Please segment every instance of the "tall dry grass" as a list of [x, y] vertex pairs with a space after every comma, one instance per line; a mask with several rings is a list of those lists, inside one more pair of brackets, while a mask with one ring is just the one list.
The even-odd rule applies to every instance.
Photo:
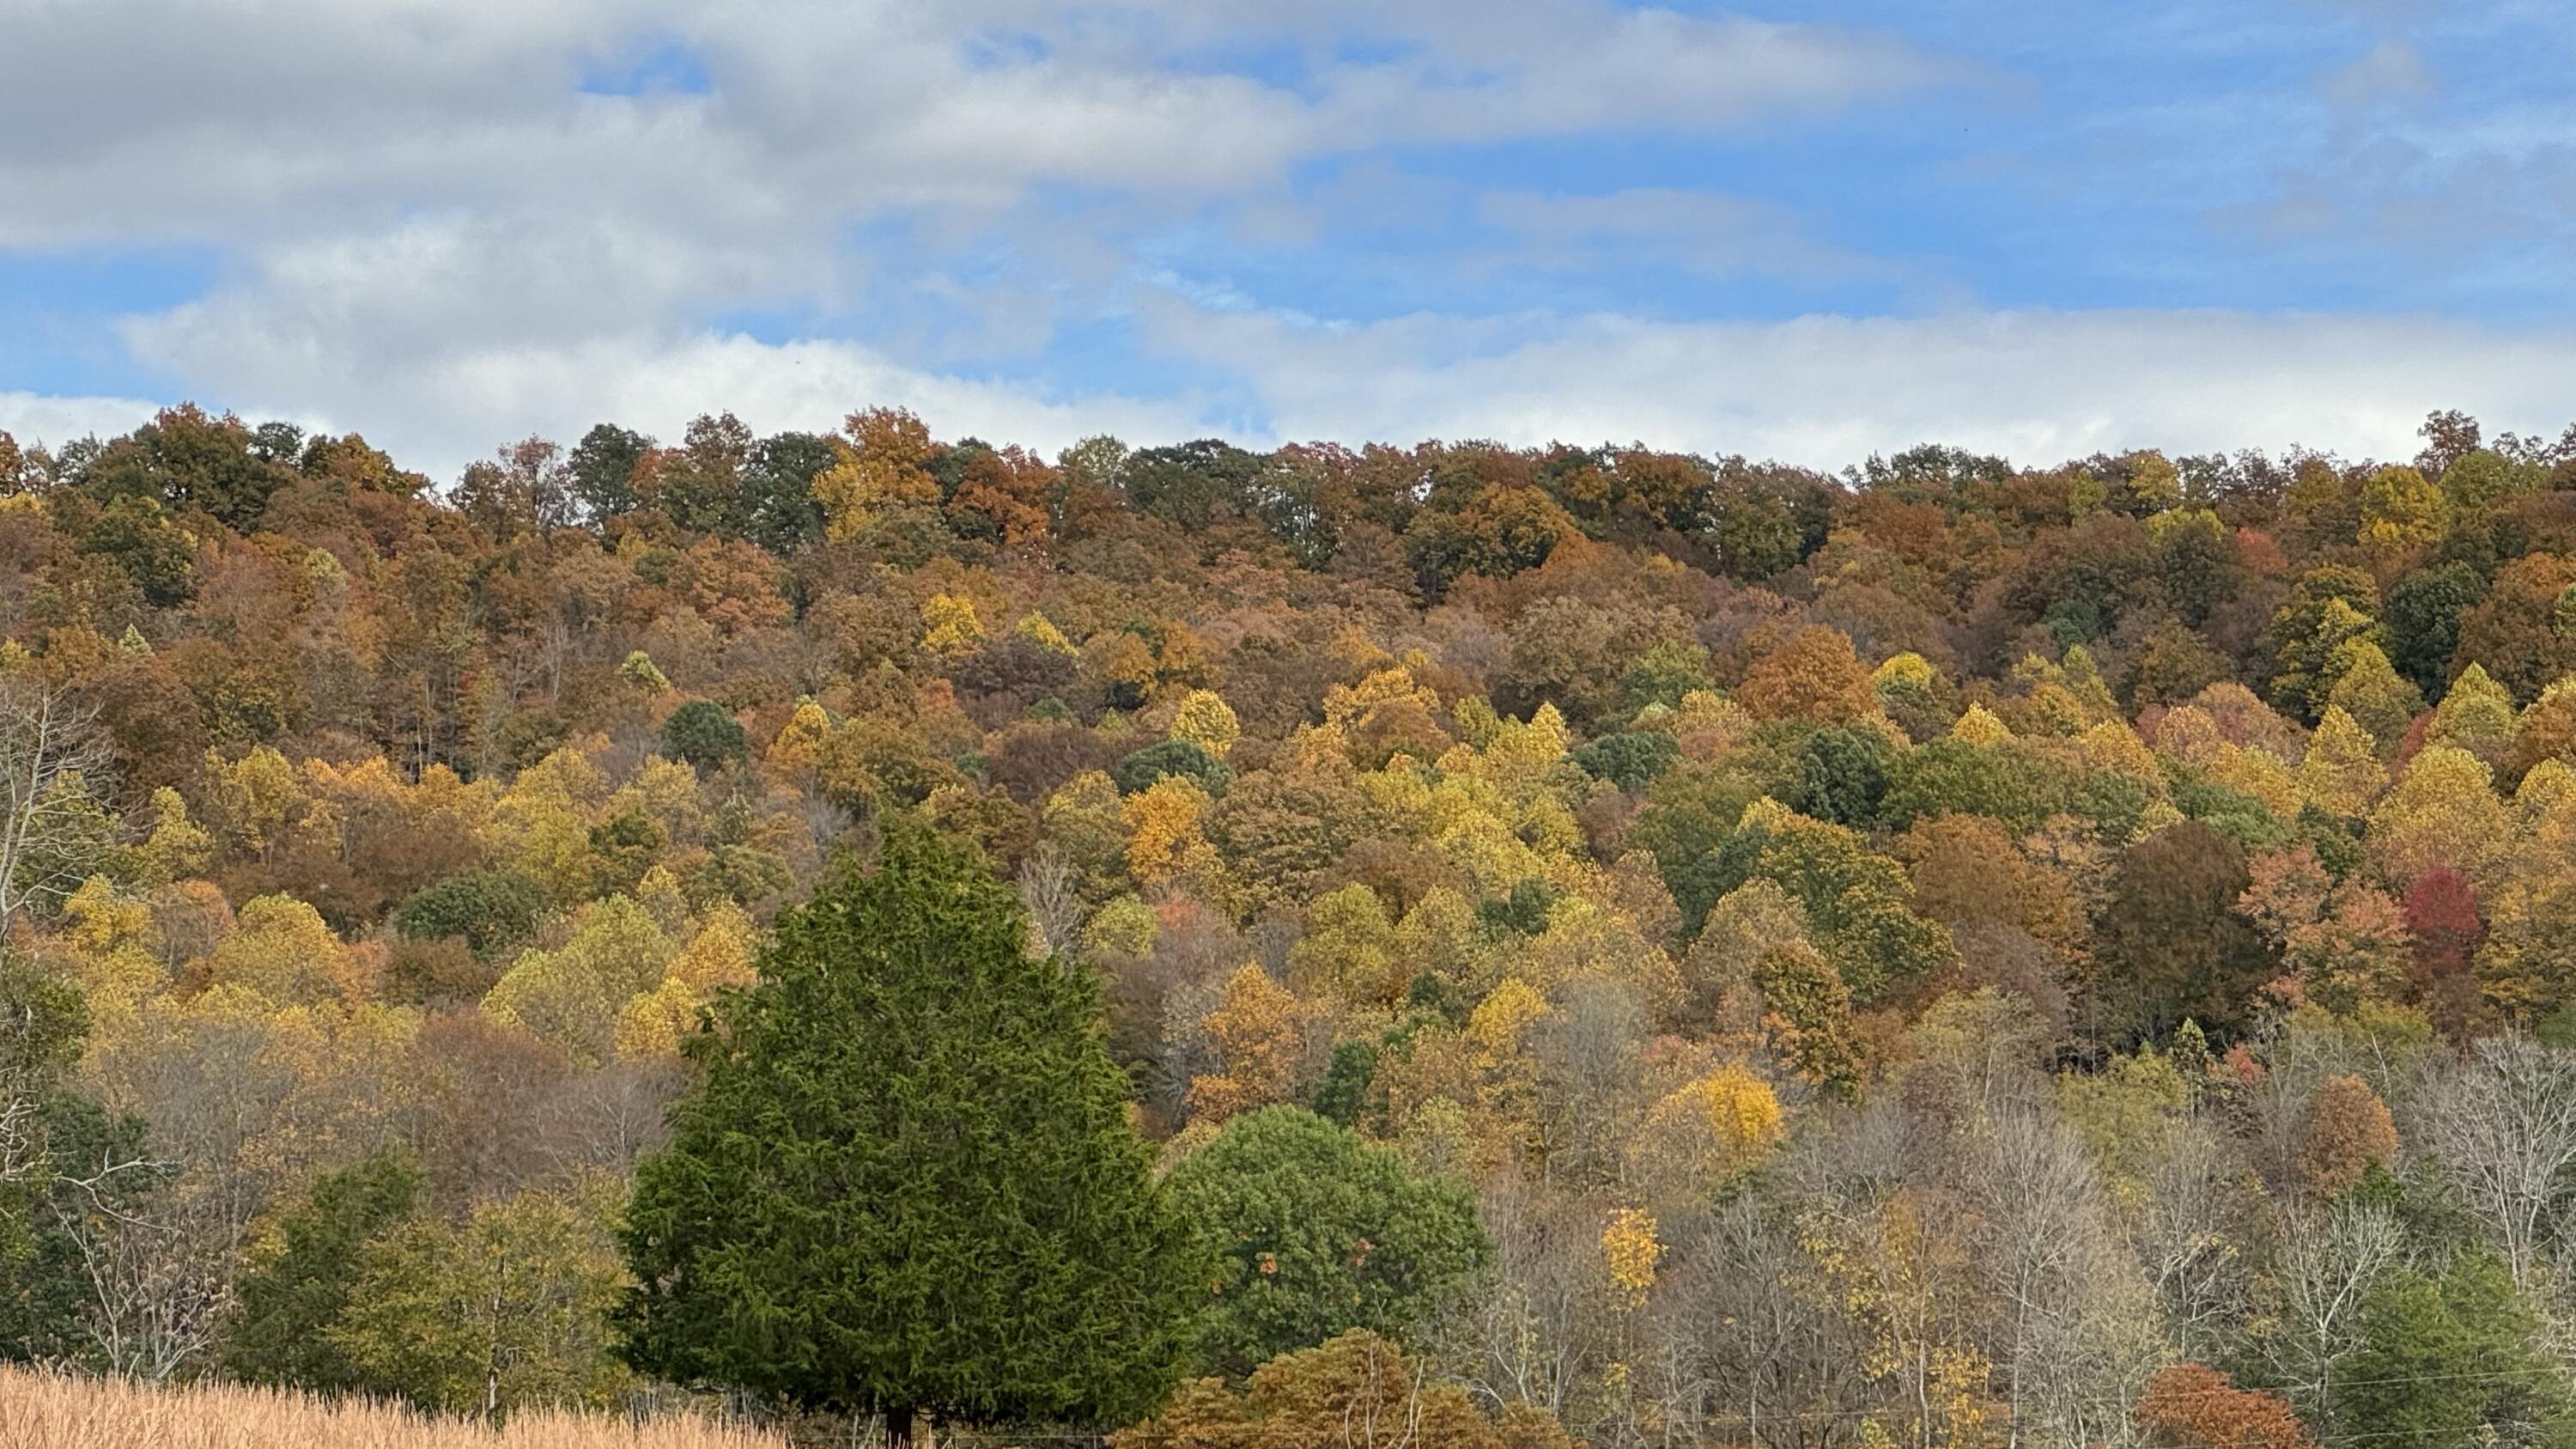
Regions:
[[638, 1426], [610, 1417], [544, 1412], [520, 1413], [498, 1432], [474, 1423], [426, 1418], [404, 1409], [379, 1404], [329, 1401], [290, 1392], [231, 1385], [210, 1385], [171, 1389], [0, 1367], [0, 1449], [783, 1449], [785, 1441], [767, 1433], [690, 1418], [666, 1418]]

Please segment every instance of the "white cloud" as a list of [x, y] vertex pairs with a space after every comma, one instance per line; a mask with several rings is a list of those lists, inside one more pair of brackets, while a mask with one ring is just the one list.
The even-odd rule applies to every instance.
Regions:
[[88, 436], [114, 437], [150, 420], [161, 404], [136, 399], [84, 396], [51, 396], [22, 391], [0, 391], [0, 429], [24, 446], [43, 445], [56, 448]]
[[1628, 441], [1840, 467], [1873, 453], [1939, 440], [2040, 463], [2141, 445], [2191, 452], [2302, 445], [2354, 455], [2410, 456], [2420, 420], [2435, 408], [2461, 407], [2500, 429], [2558, 432], [2574, 408], [2559, 381], [2576, 373], [2576, 334], [2516, 335], [2444, 320], [2227, 312], [1967, 312], [1912, 318], [1807, 317], [1777, 322], [1664, 323], [1624, 317], [1452, 319], [1416, 317], [1363, 327], [1308, 328], [1257, 315], [1217, 316], [1171, 306], [1157, 316], [1163, 342], [1204, 363], [1244, 365], [1278, 436], [1383, 439], [1490, 437], [1514, 443]]

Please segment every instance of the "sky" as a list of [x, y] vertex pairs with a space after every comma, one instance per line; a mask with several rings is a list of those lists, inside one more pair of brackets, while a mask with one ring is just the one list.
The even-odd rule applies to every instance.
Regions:
[[674, 439], [692, 415], [730, 409], [757, 430], [826, 429], [863, 405], [912, 407], [941, 435], [1053, 448], [1104, 431], [1127, 440], [1631, 442], [1835, 468], [1927, 440], [2043, 463], [2132, 446], [2410, 455], [2424, 414], [2456, 406], [2500, 429], [2555, 434], [2576, 416], [2576, 7], [2563, 0], [1839, 0], [1729, 8], [1583, 0], [275, 0], [0, 0], [0, 430], [47, 444], [123, 431], [176, 401], [361, 434], [436, 477], [531, 433], [569, 441], [604, 419]]

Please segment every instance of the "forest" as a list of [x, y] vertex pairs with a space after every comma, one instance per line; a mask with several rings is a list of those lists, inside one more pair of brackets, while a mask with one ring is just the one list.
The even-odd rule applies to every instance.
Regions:
[[178, 407], [118, 438], [0, 451], [0, 1359], [146, 1383], [276, 1385], [469, 1417], [727, 1407], [827, 1443], [857, 1427], [1148, 1449], [1459, 1445], [1472, 1449], [2304, 1449], [2576, 1444], [2576, 444], [2433, 414], [2412, 459], [2128, 452], [2036, 466], [1934, 445], [1825, 472], [1636, 446], [1077, 444], [1051, 458], [873, 407], [826, 436], [702, 416], [674, 440], [602, 423], [570, 446], [534, 437], [434, 481], [363, 440]]

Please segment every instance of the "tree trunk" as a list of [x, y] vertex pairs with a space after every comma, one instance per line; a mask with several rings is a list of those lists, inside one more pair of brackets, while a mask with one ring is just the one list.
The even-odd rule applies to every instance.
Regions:
[[888, 1449], [915, 1449], [915, 1439], [914, 1434], [917, 1411], [909, 1407], [887, 1409], [886, 1418]]

